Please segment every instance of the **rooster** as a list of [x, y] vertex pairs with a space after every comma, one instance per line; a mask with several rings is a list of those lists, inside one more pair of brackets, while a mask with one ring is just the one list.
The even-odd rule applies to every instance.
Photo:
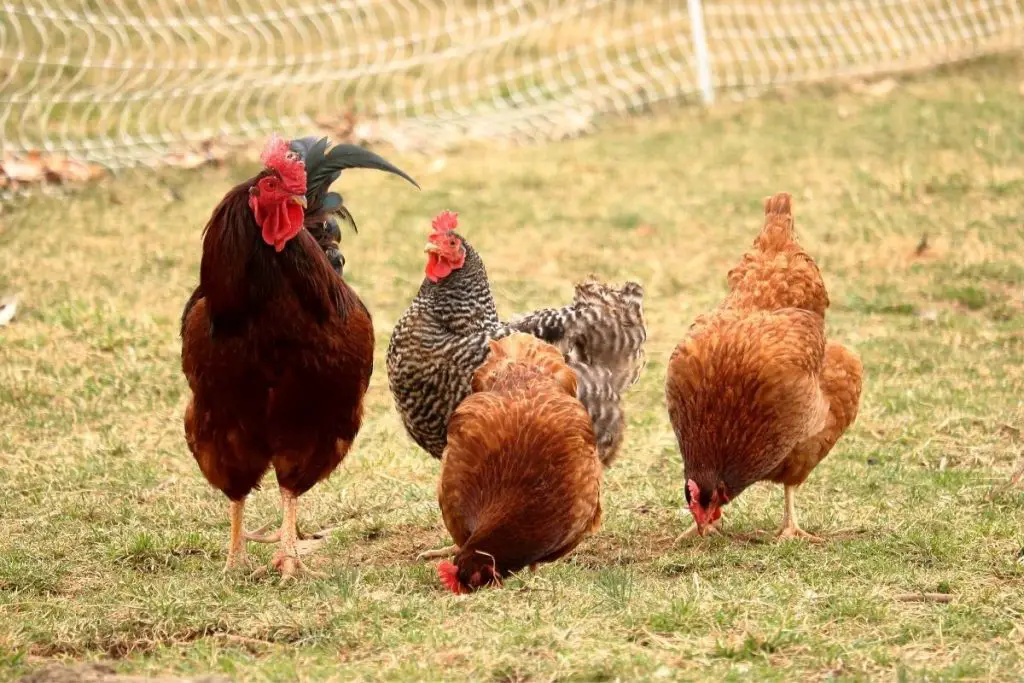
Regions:
[[356, 294], [332, 269], [323, 251], [303, 224], [313, 211], [327, 212], [322, 203], [328, 185], [346, 168], [378, 168], [411, 179], [377, 155], [352, 145], [338, 145], [325, 154], [326, 140], [306, 148], [271, 136], [261, 158], [265, 169], [226, 193], [205, 227], [199, 285], [185, 307], [182, 319], [182, 367], [192, 393], [184, 418], [186, 440], [206, 479], [229, 498], [231, 531], [226, 570], [246, 564], [243, 514], [246, 497], [271, 466], [276, 471], [284, 522], [275, 538], [255, 539], [281, 542], [272, 564], [286, 579], [309, 572], [297, 556], [297, 498], [330, 474], [346, 456], [361, 426], [363, 398], [372, 372], [374, 333], [370, 315]]
[[522, 568], [556, 560], [572, 551], [587, 535], [597, 530], [601, 520], [600, 489], [602, 471], [590, 418], [576, 396], [576, 375], [558, 349], [530, 335], [517, 333], [498, 341], [488, 341], [489, 356], [472, 377], [473, 393], [458, 406], [450, 421], [437, 494], [445, 524], [457, 544], [454, 562], [442, 561], [437, 568], [443, 583], [455, 593], [466, 593], [487, 585], [500, 585], [503, 578]]
[[578, 396], [592, 419], [601, 460], [607, 466], [614, 460], [622, 440], [625, 419], [621, 404], [622, 393], [637, 380], [645, 362], [646, 330], [642, 311], [643, 289], [632, 281], [617, 289], [592, 279], [577, 285], [573, 303], [561, 308], [541, 310], [503, 323], [499, 320], [483, 260], [467, 240], [456, 232], [457, 214], [445, 211], [435, 218], [427, 247], [426, 276], [416, 296], [397, 324], [390, 339], [387, 355], [388, 381], [406, 430], [413, 440], [436, 459], [441, 457], [447, 442], [448, 422], [455, 408], [470, 394], [472, 375], [489, 356], [489, 342], [517, 331], [531, 334], [554, 345], [562, 352], [578, 379]]
[[785, 510], [778, 538], [813, 537], [798, 526], [795, 508], [795, 492], [856, 418], [862, 386], [862, 366], [857, 356], [840, 344], [826, 340], [823, 317], [830, 302], [818, 266], [795, 240], [790, 194], [782, 193], [765, 200], [765, 223], [751, 250], [728, 275], [730, 292], [718, 309], [698, 319], [670, 357], [666, 382], [668, 412], [683, 456], [686, 482], [684, 493], [695, 523], [682, 537], [714, 531], [723, 506], [756, 481], [774, 481], [785, 486]]

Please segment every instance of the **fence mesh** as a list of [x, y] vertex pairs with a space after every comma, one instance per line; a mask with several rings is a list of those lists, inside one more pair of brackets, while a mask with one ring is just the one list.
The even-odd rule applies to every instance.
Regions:
[[[162, 164], [173, 150], [214, 140], [243, 140], [261, 136], [273, 129], [302, 132], [354, 117], [403, 145], [460, 136], [557, 139], [588, 130], [603, 114], [639, 112], [658, 101], [700, 101], [702, 63], [716, 98], [745, 97], [775, 85], [941, 64], [1021, 45], [1024, 40], [1024, 0], [706, 0], [702, 3], [667, 0], [7, 0], [0, 3], [0, 131], [4, 155], [37, 150], [112, 167]], [[695, 34], [690, 9], [701, 6], [705, 35]], [[707, 62], [698, 61], [700, 43], [706, 44]]]

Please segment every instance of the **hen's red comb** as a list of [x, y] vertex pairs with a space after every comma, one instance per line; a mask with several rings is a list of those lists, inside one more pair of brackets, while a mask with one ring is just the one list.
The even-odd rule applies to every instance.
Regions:
[[436, 216], [432, 222], [432, 226], [435, 233], [443, 234], [455, 230], [458, 224], [458, 213], [446, 210]]
[[444, 586], [456, 594], [465, 594], [470, 592], [468, 588], [462, 584], [458, 577], [458, 567], [449, 561], [445, 560], [438, 564], [437, 568], [439, 576]]

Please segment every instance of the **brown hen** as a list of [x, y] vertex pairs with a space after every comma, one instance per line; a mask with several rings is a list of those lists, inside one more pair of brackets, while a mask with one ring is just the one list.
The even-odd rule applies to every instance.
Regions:
[[707, 533], [720, 518], [721, 508], [756, 481], [772, 481], [785, 485], [785, 512], [779, 537], [810, 536], [798, 526], [794, 505], [795, 492], [856, 418], [862, 383], [862, 366], [856, 355], [838, 343], [825, 341], [824, 316], [830, 302], [817, 264], [795, 241], [790, 195], [783, 192], [765, 201], [765, 223], [753, 247], [729, 273], [729, 293], [718, 309], [698, 319], [670, 357], [666, 385], [666, 399], [671, 421], [684, 459], [686, 500], [696, 523], [682, 536]]
[[498, 341], [491, 341], [489, 359], [473, 374], [473, 393], [458, 406], [450, 421], [438, 492], [443, 519], [456, 544], [454, 562], [442, 562], [437, 569], [446, 586], [456, 593], [469, 592], [486, 585], [499, 584], [504, 577], [523, 568], [555, 560], [571, 552], [585, 536], [597, 529], [601, 520], [600, 491], [602, 472], [591, 421], [585, 408], [576, 397], [576, 375], [556, 348], [530, 335], [517, 333]]

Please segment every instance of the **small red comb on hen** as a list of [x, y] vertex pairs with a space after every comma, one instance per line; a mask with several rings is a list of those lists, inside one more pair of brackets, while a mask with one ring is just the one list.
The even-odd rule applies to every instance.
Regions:
[[432, 222], [432, 226], [435, 233], [446, 233], [455, 230], [458, 224], [458, 213], [446, 210], [436, 216]]
[[449, 561], [445, 560], [438, 564], [437, 568], [439, 576], [444, 586], [456, 594], [466, 594], [470, 592], [468, 588], [462, 584], [458, 577], [458, 567]]

